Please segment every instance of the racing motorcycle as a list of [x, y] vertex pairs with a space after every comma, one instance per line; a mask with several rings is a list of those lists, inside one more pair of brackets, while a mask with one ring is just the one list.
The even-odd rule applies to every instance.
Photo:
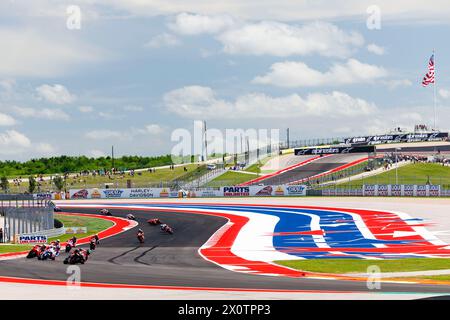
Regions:
[[165, 224], [163, 225], [161, 225], [161, 231], [168, 233], [172, 235], [173, 233], [173, 229], [169, 226]]
[[127, 214], [126, 218], [130, 220], [136, 220], [135, 216], [132, 214]]
[[162, 223], [158, 218], [153, 218], [155, 219], [149, 219], [147, 222], [151, 225], [158, 225]]
[[111, 212], [107, 209], [103, 209], [99, 212], [103, 215], [112, 216]]
[[143, 233], [138, 233], [137, 236], [138, 241], [142, 244], [143, 243], [144, 243], [145, 238]]
[[95, 238], [92, 238], [90, 241], [90, 250], [95, 250], [96, 248], [97, 242]]
[[32, 258], [38, 257], [40, 255], [42, 246], [40, 245], [35, 245], [29, 252], [26, 257], [27, 258], [29, 259]]
[[65, 264], [79, 264], [77, 263], [84, 264], [88, 259], [89, 254], [90, 256], [90, 250], [83, 250], [81, 249], [78, 254], [74, 252], [69, 255], [63, 262]]
[[38, 260], [42, 260], [44, 261], [48, 259], [53, 260], [55, 260], [56, 256], [56, 253], [51, 250], [52, 249], [47, 249], [38, 256]]
[[66, 253], [70, 252], [73, 247], [75, 247], [75, 244], [71, 238], [70, 241], [69, 239], [66, 245], [65, 250]]

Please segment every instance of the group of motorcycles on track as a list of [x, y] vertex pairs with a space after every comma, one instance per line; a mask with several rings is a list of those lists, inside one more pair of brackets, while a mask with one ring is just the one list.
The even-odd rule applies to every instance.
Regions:
[[[65, 252], [70, 254], [63, 260], [63, 264], [84, 264], [88, 260], [89, 256], [99, 243], [99, 239], [98, 235], [94, 235], [90, 240], [89, 245], [89, 249], [79, 248], [75, 248], [76, 246], [77, 239], [75, 236], [68, 240], [65, 247]], [[60, 239], [53, 241], [49, 244], [37, 244], [31, 249], [27, 255], [29, 259], [37, 257], [38, 260], [56, 260], [56, 257], [60, 255], [61, 246]]]
[[[155, 218], [147, 220], [148, 224], [153, 226], [160, 225], [160, 230], [167, 233], [172, 235], [173, 233], [173, 228], [166, 224], [167, 223], [162, 223], [160, 219], [156, 218]], [[145, 234], [143, 230], [139, 229], [137, 233], [137, 238], [140, 243], [144, 243], [145, 239]], [[107, 209], [103, 209], [99, 212], [103, 215], [110, 216], [112, 216], [112, 213]], [[126, 218], [130, 220], [136, 220], [136, 219], [134, 215], [130, 213], [126, 215]]]
[[[93, 235], [89, 242], [89, 249], [80, 248], [76, 248], [77, 239], [75, 236], [68, 240], [65, 245], [65, 252], [70, 254], [63, 261], [64, 264], [83, 264], [88, 260], [89, 256], [96, 248], [100, 241], [98, 235]], [[54, 260], [59, 256], [61, 249], [61, 244], [59, 239], [48, 244], [37, 244], [30, 250], [27, 256], [29, 259], [37, 257], [38, 260]], [[147, 223], [152, 226], [160, 225], [160, 230], [171, 235], [173, 234], [173, 229], [168, 225], [157, 218], [147, 220]], [[139, 229], [137, 233], [137, 238], [140, 244], [145, 242], [145, 235], [143, 230]], [[103, 209], [99, 212], [103, 215], [112, 216], [111, 212], [107, 209]], [[126, 218], [130, 220], [137, 220], [133, 214], [127, 214]]]

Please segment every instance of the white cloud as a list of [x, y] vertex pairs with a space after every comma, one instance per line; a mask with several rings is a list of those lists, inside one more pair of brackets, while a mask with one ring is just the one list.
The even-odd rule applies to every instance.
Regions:
[[117, 113], [105, 112], [102, 111], [98, 113], [98, 116], [105, 119], [118, 119], [123, 118], [123, 115]]
[[385, 48], [382, 47], [372, 43], [367, 46], [367, 49], [368, 51], [377, 55], [384, 55], [385, 53]]
[[16, 120], [12, 117], [6, 114], [2, 113], [0, 113], [0, 126], [11, 126], [16, 124]]
[[177, 46], [181, 44], [181, 41], [175, 36], [171, 34], [165, 33], [154, 36], [149, 42], [148, 42], [143, 46], [150, 48], [171, 47]]
[[51, 144], [47, 143], [38, 143], [35, 147], [35, 151], [40, 154], [49, 155], [54, 155], [54, 154], [56, 150]]
[[12, 109], [14, 113], [22, 117], [29, 118], [38, 118], [52, 120], [68, 120], [71, 118], [68, 114], [61, 110], [57, 109], [50, 109], [46, 108], [38, 109], [22, 107], [14, 106]]
[[154, 135], [160, 134], [162, 132], [162, 128], [157, 124], [150, 124], [145, 127], [145, 129], [146, 131], [151, 134]]
[[175, 17], [175, 21], [173, 23], [169, 24], [169, 28], [175, 32], [181, 34], [190, 35], [205, 34], [203, 33], [211, 34], [215, 34], [234, 25], [235, 21], [231, 16], [227, 15], [204, 15], [200, 14], [180, 13]]
[[123, 136], [121, 132], [117, 131], [109, 130], [92, 130], [94, 131], [90, 131], [85, 134], [85, 137], [92, 140], [100, 140], [113, 139], [120, 138]]
[[6, 132], [0, 133], [0, 154], [15, 154], [23, 152], [27, 148], [31, 147], [31, 142], [29, 138], [23, 134], [15, 130], [7, 130]]
[[85, 113], [89, 113], [94, 111], [92, 110], [94, 110], [92, 106], [81, 106], [78, 108], [80, 112]]
[[73, 40], [65, 34], [64, 37], [57, 38], [54, 32], [39, 31], [18, 28], [14, 29], [0, 28], [0, 40], [2, 38], [0, 54], [0, 74], [9, 76], [42, 77], [48, 77], [59, 76], [73, 70], [79, 65], [100, 61], [100, 56], [103, 60], [108, 56], [104, 52], [92, 46]]
[[439, 94], [442, 98], [446, 99], [450, 98], [450, 90], [446, 89], [441, 89], [439, 90]]
[[388, 88], [392, 90], [397, 88], [400, 87], [407, 87], [412, 85], [412, 82], [408, 79], [391, 79], [393, 80], [389, 80], [383, 81], [384, 84], [388, 86]]
[[377, 110], [375, 105], [362, 99], [352, 97], [345, 93], [335, 91], [326, 94], [318, 93], [309, 94], [305, 99], [297, 94], [280, 97], [272, 97], [262, 93], [253, 93], [244, 95], [237, 97], [235, 101], [228, 101], [216, 98], [215, 92], [210, 87], [192, 86], [188, 86], [168, 92], [164, 96], [164, 102], [168, 110], [182, 117], [196, 119], [237, 119], [250, 118], [254, 119], [269, 118], [275, 118], [288, 119], [293, 117], [316, 116], [314, 117], [329, 116], [336, 118], [343, 117], [351, 117], [357, 115], [368, 115]]
[[44, 99], [49, 102], [61, 105], [72, 103], [77, 98], [69, 92], [67, 88], [60, 84], [56, 84], [52, 86], [45, 84], [36, 88], [39, 97]]
[[103, 151], [95, 149], [94, 149], [89, 152], [92, 157], [97, 158], [101, 157], [105, 157], [106, 155]]
[[328, 57], [348, 57], [352, 53], [354, 49], [364, 44], [364, 39], [361, 34], [354, 32], [347, 32], [330, 23], [322, 22], [317, 22], [306, 24], [302, 26], [292, 25], [276, 22], [265, 21], [259, 23], [242, 25], [244, 26], [226, 31], [216, 38], [223, 44], [225, 52], [231, 54], [270, 55], [278, 56], [282, 57], [294, 55], [303, 55], [318, 54]]
[[365, 83], [385, 77], [388, 73], [384, 68], [373, 65], [362, 63], [355, 59], [350, 59], [345, 63], [336, 63], [327, 71], [323, 73], [317, 70], [311, 68], [304, 63], [300, 62], [286, 61], [273, 64], [269, 73], [263, 76], [259, 76], [253, 79], [253, 83], [268, 84], [283, 87], [305, 87], [322, 86], [326, 85], [335, 86], [358, 83]]
[[123, 108], [125, 111], [136, 112], [140, 112], [144, 111], [144, 108], [142, 106], [130, 105], [126, 105], [128, 106], [124, 106]]

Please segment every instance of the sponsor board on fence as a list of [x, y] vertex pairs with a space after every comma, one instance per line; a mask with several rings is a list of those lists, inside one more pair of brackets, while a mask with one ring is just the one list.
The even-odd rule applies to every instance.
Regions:
[[68, 228], [64, 228], [65, 235], [66, 234], [83, 234], [87, 233], [87, 227], [66, 227]]
[[48, 239], [47, 235], [33, 235], [21, 234], [23, 235], [18, 235], [16, 236], [16, 240], [15, 242], [19, 244], [41, 243], [47, 243]]
[[366, 196], [417, 196], [421, 197], [430, 196], [441, 196], [441, 190], [440, 185], [363, 185], [363, 195]]
[[121, 198], [150, 198], [169, 197], [170, 193], [171, 192], [169, 188], [140, 188], [118, 189], [100, 189], [95, 188], [91, 189], [70, 189], [69, 194], [71, 199], [87, 199], [104, 198], [108, 199]]
[[250, 187], [248, 186], [233, 186], [231, 187], [221, 187], [221, 189], [223, 196], [227, 197], [242, 196], [250, 196]]
[[51, 200], [53, 198], [52, 193], [36, 193], [35, 195], [34, 193], [34, 198], [40, 200]]
[[381, 135], [367, 136], [348, 138], [344, 140], [344, 144], [349, 144], [356, 145], [354, 144], [373, 145], [387, 143], [413, 142], [430, 141], [439, 141], [448, 138], [448, 132], [434, 132], [432, 133], [411, 133], [397, 134]]
[[215, 189], [206, 188], [202, 189], [197, 189], [188, 193], [188, 197], [219, 197], [223, 196], [223, 192], [220, 191], [222, 190]]
[[222, 196], [226, 197], [241, 196], [306, 196], [306, 189], [307, 189], [305, 185], [268, 185], [266, 186], [257, 186], [235, 187], [221, 187]]

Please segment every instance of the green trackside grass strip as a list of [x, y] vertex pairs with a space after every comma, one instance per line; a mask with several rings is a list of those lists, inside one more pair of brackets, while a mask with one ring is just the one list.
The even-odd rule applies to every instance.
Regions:
[[[113, 222], [106, 220], [98, 218], [90, 217], [66, 215], [62, 214], [55, 214], [55, 218], [62, 222], [65, 227], [87, 227], [87, 234], [65, 234], [57, 237], [49, 238], [49, 242], [58, 239], [62, 242], [66, 241], [74, 236], [78, 238], [87, 237], [98, 233], [113, 226]], [[0, 253], [8, 253], [25, 251], [30, 250], [33, 245], [18, 245], [0, 244]]]
[[378, 266], [382, 272], [399, 272], [418, 271], [437, 270], [450, 269], [450, 259], [442, 258], [406, 258], [404, 259], [369, 260], [347, 259], [317, 259], [295, 260], [290, 260], [276, 261], [277, 264], [304, 271], [339, 274], [352, 273], [363, 273], [367, 272], [367, 268], [374, 265]]

